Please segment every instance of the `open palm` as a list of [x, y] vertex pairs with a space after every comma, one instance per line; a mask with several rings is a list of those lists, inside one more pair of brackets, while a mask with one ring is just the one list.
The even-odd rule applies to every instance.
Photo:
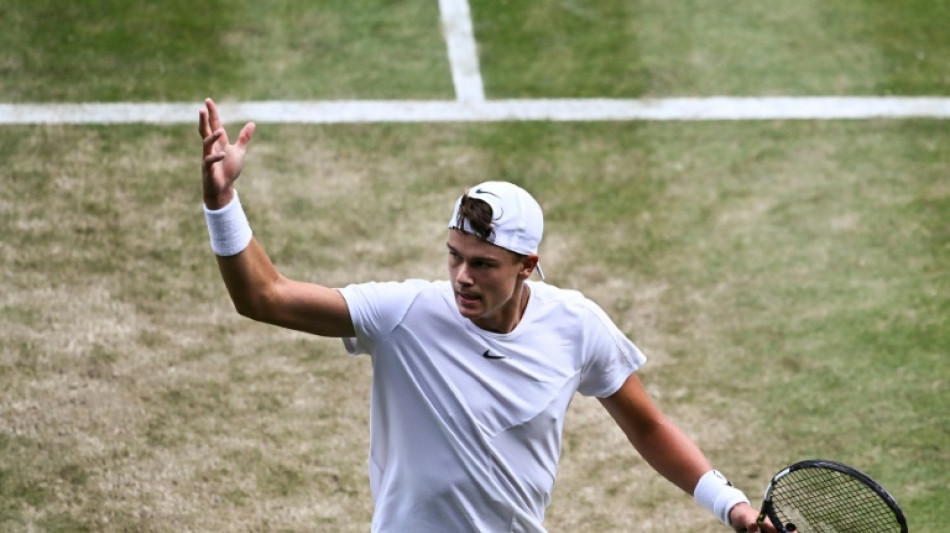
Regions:
[[236, 143], [231, 144], [225, 131], [222, 127], [217, 108], [212, 99], [206, 99], [206, 109], [200, 110], [198, 131], [203, 140], [203, 154], [202, 173], [205, 204], [211, 209], [217, 209], [228, 203], [233, 195], [233, 183], [239, 177], [243, 167], [248, 144], [252, 137], [256, 126], [253, 122], [247, 123], [240, 132]]

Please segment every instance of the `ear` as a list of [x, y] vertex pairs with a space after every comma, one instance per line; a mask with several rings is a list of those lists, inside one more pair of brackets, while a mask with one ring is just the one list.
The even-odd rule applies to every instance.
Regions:
[[522, 257], [522, 267], [518, 275], [520, 279], [527, 279], [531, 277], [539, 261], [539, 256], [536, 254], [530, 254]]

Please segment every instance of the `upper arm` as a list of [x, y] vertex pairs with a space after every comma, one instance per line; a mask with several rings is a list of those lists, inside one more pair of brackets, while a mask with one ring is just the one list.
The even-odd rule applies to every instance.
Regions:
[[650, 399], [636, 374], [631, 374], [619, 389], [613, 394], [607, 397], [599, 399], [601, 403], [632, 442], [635, 437], [645, 434], [662, 422], [666, 418]]
[[626, 386], [625, 382], [646, 362], [646, 358], [637, 347], [616, 325], [598, 305], [583, 297], [579, 302], [583, 313], [583, 344], [585, 352], [582, 377], [578, 389], [581, 394], [602, 398], [611, 395]]
[[282, 277], [275, 285], [275, 301], [271, 304], [269, 313], [261, 320], [277, 325], [322, 336], [333, 337], [353, 337], [355, 332], [346, 301], [339, 290], [315, 284], [296, 281]]
[[256, 239], [252, 239], [248, 247], [238, 255], [227, 257], [218, 257], [219, 268], [233, 302], [239, 313], [252, 319], [292, 329], [330, 337], [349, 337], [354, 335], [354, 329], [347, 305], [341, 293], [335, 289], [316, 284], [291, 280], [281, 275], [276, 269]]

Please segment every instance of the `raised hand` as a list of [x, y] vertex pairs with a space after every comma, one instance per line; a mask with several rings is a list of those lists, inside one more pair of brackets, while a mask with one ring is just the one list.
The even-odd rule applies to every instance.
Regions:
[[203, 155], [202, 170], [204, 203], [210, 209], [218, 209], [228, 204], [233, 196], [233, 183], [239, 177], [243, 167], [248, 144], [252, 137], [256, 126], [253, 122], [247, 123], [240, 132], [236, 143], [231, 144], [226, 133], [221, 124], [217, 108], [212, 99], [205, 99], [206, 108], [199, 111], [198, 131], [203, 140]]

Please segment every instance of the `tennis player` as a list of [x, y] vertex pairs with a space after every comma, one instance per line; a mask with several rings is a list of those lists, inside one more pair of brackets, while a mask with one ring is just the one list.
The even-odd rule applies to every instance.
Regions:
[[597, 397], [649, 465], [737, 531], [758, 531], [757, 515], [745, 495], [714, 470], [696, 445], [652, 404], [635, 373], [646, 359], [598, 306], [575, 291], [559, 289], [542, 281], [538, 252], [543, 230], [542, 209], [529, 193], [512, 183], [490, 181], [473, 186], [456, 201], [447, 225], [448, 280], [363, 283], [336, 289], [282, 277], [253, 235], [233, 184], [240, 174], [255, 125], [249, 122], [230, 144], [213, 101], [208, 99], [199, 114], [199, 132], [203, 140], [204, 212], [221, 274], [238, 313], [253, 319], [322, 336], [341, 338], [349, 354], [369, 353], [373, 369], [371, 416], [370, 482], [375, 505], [372, 523], [373, 532], [512, 532], [541, 533], [557, 470], [565, 412], [575, 392]]

